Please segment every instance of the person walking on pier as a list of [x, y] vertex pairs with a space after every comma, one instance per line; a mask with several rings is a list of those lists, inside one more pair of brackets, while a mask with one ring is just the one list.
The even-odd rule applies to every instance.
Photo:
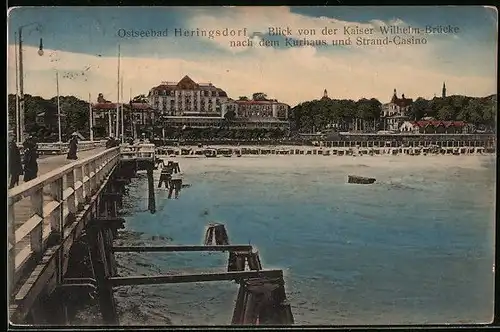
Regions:
[[23, 170], [21, 158], [19, 149], [13, 137], [11, 137], [9, 144], [9, 170], [11, 178], [10, 179], [9, 189], [10, 189], [19, 184], [19, 178], [21, 174], [22, 176]]
[[169, 162], [168, 160], [168, 165], [166, 166], [170, 166], [172, 169], [174, 174], [175, 173], [180, 173], [181, 171], [180, 167], [178, 162], [174, 160], [170, 160]]
[[171, 199], [173, 193], [175, 192], [175, 199], [178, 199], [182, 186], [183, 179], [183, 176], [181, 172], [174, 172], [171, 177], [170, 186], [169, 191], [168, 198]]
[[164, 183], [166, 189], [170, 187], [171, 187], [172, 169], [172, 167], [170, 166], [164, 166], [161, 171], [159, 182], [158, 184], [158, 188], [161, 188], [162, 184]]
[[36, 178], [38, 171], [38, 161], [37, 163], [38, 156], [37, 145], [32, 136], [29, 136], [27, 140], [25, 141], [24, 145], [25, 149], [24, 156], [24, 182], [27, 182]]
[[70, 160], [76, 160], [78, 159], [77, 154], [77, 146], [78, 144], [76, 132], [75, 134], [74, 132], [69, 142], [69, 150], [67, 154], [67, 159]]

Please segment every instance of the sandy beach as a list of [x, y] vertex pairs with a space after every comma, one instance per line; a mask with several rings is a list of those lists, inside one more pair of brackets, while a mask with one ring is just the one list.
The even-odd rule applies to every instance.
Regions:
[[365, 166], [385, 170], [398, 168], [415, 169], [440, 169], [449, 168], [450, 165], [473, 169], [482, 168], [484, 164], [494, 162], [495, 156], [490, 154], [480, 155], [429, 155], [425, 156], [395, 155], [355, 156], [337, 156], [303, 155], [245, 155], [239, 158], [235, 157], [227, 157], [207, 158], [203, 156], [177, 156], [173, 157], [163, 156], [158, 157], [166, 161], [174, 159], [178, 160], [184, 173], [196, 173], [211, 170], [226, 168], [229, 170], [236, 167], [238, 171], [249, 169], [272, 169], [279, 168], [285, 171], [292, 171], [297, 168], [320, 169], [338, 168], [352, 166]]

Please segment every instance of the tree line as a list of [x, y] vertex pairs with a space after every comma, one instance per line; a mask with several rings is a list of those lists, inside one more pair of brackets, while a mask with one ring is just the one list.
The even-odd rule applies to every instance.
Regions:
[[[329, 124], [336, 123], [343, 127], [357, 119], [380, 122], [382, 104], [376, 99], [361, 99], [357, 101], [322, 98], [323, 99], [303, 102], [291, 109], [291, 124], [293, 129], [299, 132], [306, 132], [319, 131], [327, 128]], [[443, 98], [435, 98], [428, 100], [421, 98], [415, 99], [406, 115], [415, 122], [425, 117], [432, 117], [438, 120], [451, 120], [464, 121], [472, 124], [479, 128], [488, 129], [494, 129], [496, 122], [496, 105], [497, 99], [496, 95], [480, 98], [456, 95]]]
[[[342, 100], [323, 98], [322, 99], [303, 102], [292, 108], [290, 114], [291, 128], [293, 132], [310, 132], [323, 130], [333, 123], [341, 124], [345, 126], [357, 119], [379, 122], [383, 105], [375, 98], [367, 99], [363, 98], [357, 101], [342, 99]], [[455, 95], [443, 98], [435, 98], [428, 100], [419, 97], [414, 101], [407, 114], [411, 120], [420, 120], [425, 117], [432, 117], [438, 120], [456, 120], [463, 121], [473, 124], [480, 129], [487, 129], [494, 130], [496, 122], [497, 96], [493, 95], [481, 98]], [[41, 97], [27, 94], [25, 98], [25, 124], [26, 130], [40, 139], [50, 141], [57, 141], [58, 137], [57, 122], [57, 98], [45, 99]], [[84, 136], [89, 137], [89, 103], [74, 96], [60, 96], [62, 137], [64, 141], [76, 130]], [[223, 128], [215, 129], [216, 133], [212, 130], [205, 130], [197, 134], [191, 131], [191, 135], [206, 137], [212, 135], [227, 137], [239, 137], [245, 133], [234, 133], [227, 127], [235, 118], [234, 112], [228, 112], [223, 119]], [[8, 111], [10, 129], [15, 129], [15, 112], [16, 106], [15, 95], [8, 95]], [[276, 137], [280, 133], [276, 131], [258, 130], [247, 132], [252, 137]], [[43, 113], [45, 122], [52, 126], [38, 125], [36, 121], [37, 115]], [[146, 102], [148, 98], [142, 94], [133, 98], [133, 102]], [[267, 96], [262, 93], [255, 93], [251, 98], [255, 100], [264, 100]]]
[[[50, 141], [58, 141], [58, 125], [57, 97], [47, 99], [37, 96], [26, 94], [24, 100], [25, 127], [26, 131], [38, 138]], [[60, 96], [59, 101], [61, 112], [61, 125], [62, 139], [67, 140], [73, 132], [77, 131], [84, 136], [89, 137], [89, 103], [74, 96]], [[8, 99], [8, 107], [9, 129], [15, 131], [16, 115], [16, 98], [14, 94], [9, 94]], [[36, 120], [38, 115], [43, 113], [42, 117], [46, 123], [52, 124], [51, 126], [39, 125]]]

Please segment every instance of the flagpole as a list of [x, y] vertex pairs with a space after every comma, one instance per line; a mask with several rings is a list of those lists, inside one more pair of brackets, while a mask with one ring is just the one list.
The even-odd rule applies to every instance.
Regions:
[[130, 114], [130, 118], [129, 116], [131, 127], [131, 135], [134, 141], [135, 141], [136, 137], [135, 136], [135, 123], [132, 107], [132, 87], [130, 87], [129, 92], [129, 98]]
[[117, 76], [117, 106], [116, 125], [116, 135], [117, 135], [116, 139], [119, 139], [119, 121], [120, 101], [120, 44], [118, 44], [118, 57]]
[[[122, 100], [121, 107], [121, 129], [122, 137], [121, 142], [123, 145], [125, 137], [124, 126], [124, 111], [123, 102]], [[123, 100], [123, 75], [121, 78], [121, 94]]]
[[94, 141], [93, 132], [93, 114], [91, 98], [91, 93], [89, 93], [89, 129], [90, 141]]
[[112, 131], [111, 114], [111, 109], [108, 109], [108, 131], [109, 137], [112, 137], [113, 135]]
[[20, 143], [20, 128], [19, 97], [19, 76], [18, 63], [17, 38], [17, 34], [16, 32], [14, 33], [15, 39], [15, 83], [16, 85], [15, 89], [16, 93], [15, 100], [15, 111], [16, 127], [15, 132], [16, 138], [16, 142]]
[[62, 142], [61, 121], [60, 102], [59, 83], [59, 77], [57, 69], [56, 72], [56, 80], [57, 98], [57, 103], [58, 121], [58, 138], [60, 145]]

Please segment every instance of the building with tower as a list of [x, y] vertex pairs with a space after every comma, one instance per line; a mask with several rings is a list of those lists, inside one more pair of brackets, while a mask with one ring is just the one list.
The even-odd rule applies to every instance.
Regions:
[[329, 96], [328, 98], [328, 93], [326, 89], [324, 91], [323, 98], [322, 96], [321, 100], [330, 100]]
[[442, 93], [442, 98], [446, 98], [446, 89], [445, 82], [443, 82]]
[[409, 120], [408, 113], [413, 102], [412, 98], [406, 98], [404, 94], [401, 95], [401, 98], [398, 97], [396, 89], [394, 89], [393, 95], [390, 102], [382, 105], [382, 112], [381, 117], [383, 130], [392, 131], [398, 131], [403, 122]]

